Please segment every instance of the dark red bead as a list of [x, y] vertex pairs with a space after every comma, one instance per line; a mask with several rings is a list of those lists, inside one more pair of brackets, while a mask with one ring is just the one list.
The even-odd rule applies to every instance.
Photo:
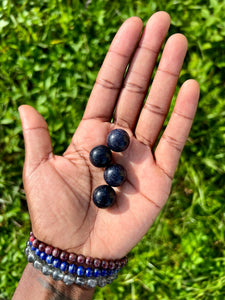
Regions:
[[45, 250], [46, 245], [44, 243], [40, 243], [38, 248], [40, 248], [38, 249], [42, 252], [46, 251]]
[[36, 239], [34, 239], [32, 243], [32, 246], [36, 248], [38, 248], [39, 244], [39, 241]]
[[69, 255], [66, 251], [62, 251], [60, 255], [60, 259], [63, 261], [67, 261], [69, 256]]
[[54, 248], [52, 252], [52, 255], [55, 257], [59, 257], [60, 253], [60, 250], [58, 248]]
[[85, 262], [85, 257], [82, 255], [78, 255], [77, 258], [77, 263], [82, 264]]
[[116, 260], [115, 263], [115, 267], [116, 269], [120, 269], [121, 267], [121, 262], [118, 260]]
[[68, 259], [69, 263], [75, 263], [76, 261], [77, 255], [72, 253], [70, 254], [69, 255]]
[[99, 259], [94, 259], [94, 262], [93, 263], [96, 268], [99, 268], [101, 265], [101, 260]]
[[53, 247], [52, 246], [48, 246], [45, 248], [45, 252], [47, 255], [51, 255], [53, 250]]
[[35, 238], [32, 234], [29, 239], [30, 242], [32, 243], [35, 239]]
[[30, 236], [34, 235], [33, 234], [32, 230], [30, 233]]
[[88, 266], [92, 266], [93, 264], [94, 259], [91, 257], [86, 257], [85, 264]]
[[115, 269], [115, 265], [114, 261], [109, 261], [109, 266], [108, 266], [110, 270], [111, 270]]
[[110, 263], [106, 260], [102, 260], [101, 266], [103, 269], [107, 269], [109, 264]]

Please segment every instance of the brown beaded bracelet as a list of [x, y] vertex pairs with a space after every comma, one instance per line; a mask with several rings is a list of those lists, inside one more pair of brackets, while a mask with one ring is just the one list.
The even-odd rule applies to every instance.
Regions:
[[41, 252], [45, 252], [47, 255], [51, 255], [56, 258], [58, 258], [62, 261], [68, 262], [70, 264], [84, 265], [85, 266], [113, 270], [120, 269], [125, 266], [128, 262], [128, 260], [127, 256], [123, 257], [122, 259], [114, 260], [108, 260], [96, 258], [93, 258], [89, 256], [85, 257], [85, 256], [80, 254], [78, 255], [74, 253], [70, 253], [66, 251], [62, 250], [46, 244], [40, 241], [36, 238], [32, 232], [30, 232], [30, 236], [29, 240], [34, 248], [38, 248]]

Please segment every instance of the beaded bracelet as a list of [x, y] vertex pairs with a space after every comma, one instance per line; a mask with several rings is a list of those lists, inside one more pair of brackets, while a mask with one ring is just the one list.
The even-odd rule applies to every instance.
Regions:
[[122, 259], [118, 260], [110, 260], [110, 261], [102, 259], [89, 257], [90, 256], [86, 257], [83, 255], [78, 255], [74, 253], [69, 253], [65, 251], [59, 249], [52, 246], [47, 245], [37, 239], [31, 231], [29, 240], [31, 243], [32, 248], [33, 246], [33, 250], [38, 249], [39, 251], [51, 256], [54, 258], [58, 258], [62, 261], [68, 262], [69, 264], [73, 264], [75, 263], [79, 265], [84, 265], [86, 266], [114, 270], [115, 269], [120, 269], [126, 265], [128, 261], [128, 257], [123, 257]]
[[73, 253], [69, 253], [54, 247], [47, 245], [35, 238], [35, 237], [31, 231], [30, 237], [25, 250], [28, 262], [31, 262], [35, 268], [40, 270], [45, 275], [51, 275], [54, 280], [63, 280], [66, 285], [72, 284], [74, 283], [78, 285], [84, 285], [92, 288], [96, 286], [103, 287], [107, 284], [111, 283], [116, 277], [120, 269], [126, 265], [128, 261], [127, 256], [119, 260], [103, 260], [96, 258], [87, 257]]
[[[117, 278], [117, 274], [120, 270], [110, 270], [110, 273], [104, 274], [106, 275], [101, 274], [99, 270], [93, 274], [94, 273], [89, 273], [88, 267], [86, 270], [81, 271], [74, 273], [66, 272], [68, 271], [63, 271], [59, 269], [54, 266], [49, 264], [44, 260], [37, 256], [35, 252], [31, 248], [29, 240], [25, 249], [25, 253], [27, 257], [27, 261], [33, 264], [34, 268], [39, 270], [46, 276], [50, 275], [55, 281], [61, 280], [67, 285], [76, 284], [82, 286], [86, 286], [90, 288], [95, 288], [96, 286], [103, 287], [107, 284], [111, 284], [113, 280]], [[77, 270], [80, 268], [78, 267]]]

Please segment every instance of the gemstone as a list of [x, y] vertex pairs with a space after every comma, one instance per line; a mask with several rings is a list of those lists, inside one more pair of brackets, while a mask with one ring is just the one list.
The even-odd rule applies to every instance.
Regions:
[[52, 246], [48, 246], [45, 248], [45, 252], [47, 255], [51, 255], [52, 253], [53, 247]]
[[63, 251], [62, 251], [60, 255], [60, 259], [63, 261], [67, 261], [68, 260], [69, 254], [67, 252]]
[[88, 279], [86, 283], [87, 286], [91, 288], [95, 288], [97, 284], [97, 280], [95, 279]]
[[91, 257], [86, 257], [85, 264], [88, 266], [92, 266], [93, 262], [93, 258]]
[[76, 284], [81, 286], [84, 285], [85, 285], [86, 281], [84, 277], [76, 277], [75, 282]]
[[104, 276], [102, 277], [107, 276], [107, 270], [103, 269], [101, 271], [101, 276]]
[[53, 264], [53, 267], [58, 268], [59, 268], [61, 263], [60, 259], [56, 258], [53, 260], [52, 266]]
[[60, 280], [62, 280], [64, 275], [62, 272], [61, 273], [59, 269], [56, 269], [52, 274], [53, 279], [57, 281]]
[[106, 279], [104, 278], [99, 278], [98, 283], [99, 288], [100, 287], [104, 287], [107, 283]]
[[101, 185], [94, 190], [93, 195], [93, 200], [95, 205], [99, 208], [107, 208], [113, 205], [116, 199], [116, 194], [112, 187], [108, 185]]
[[43, 260], [46, 260], [47, 254], [45, 252], [41, 252], [40, 254], [40, 258]]
[[27, 256], [27, 261], [31, 263], [33, 263], [35, 261], [35, 257], [34, 253], [29, 253]]
[[77, 263], [82, 264], [85, 262], [85, 257], [82, 255], [78, 255], [77, 258]]
[[129, 135], [128, 134], [125, 130], [121, 129], [115, 129], [110, 132], [107, 137], [107, 144], [110, 149], [116, 152], [121, 152], [127, 149], [129, 145], [130, 141]]
[[99, 268], [101, 265], [101, 260], [99, 259], [94, 259], [94, 261], [93, 265], [97, 268]]
[[40, 270], [42, 270], [42, 265], [40, 261], [36, 260], [35, 260], [33, 264], [34, 268]]
[[52, 255], [55, 257], [59, 257], [60, 253], [60, 250], [58, 248], [54, 248], [52, 251]]
[[52, 269], [50, 269], [48, 265], [44, 265], [43, 267], [42, 265], [42, 270], [41, 270], [44, 275], [51, 275], [52, 273]]
[[115, 265], [114, 261], [109, 261], [109, 269], [111, 270], [115, 269]]
[[112, 164], [105, 169], [104, 174], [104, 178], [106, 182], [108, 185], [116, 187], [122, 185], [126, 179], [126, 171], [123, 166], [122, 166], [118, 164]]
[[39, 248], [40, 251], [43, 252], [45, 251], [45, 244], [44, 243], [40, 243], [38, 248]]
[[39, 241], [36, 239], [35, 238], [32, 242], [32, 246], [35, 248], [38, 248], [39, 244]]
[[108, 264], [109, 264], [107, 260], [102, 260], [101, 266], [103, 269], [107, 269], [108, 268]]
[[93, 270], [93, 273], [94, 277], [99, 277], [101, 273], [100, 269], [96, 268]]
[[91, 162], [94, 166], [102, 168], [103, 167], [105, 167], [110, 164], [110, 163], [112, 159], [112, 154], [110, 150], [107, 146], [103, 145], [99, 145], [101, 146], [97, 146], [92, 149], [89, 156]]
[[90, 268], [86, 268], [86, 269], [85, 273], [86, 277], [92, 277], [93, 275], [93, 270]]
[[76, 258], [77, 258], [76, 254], [71, 253], [70, 255], [69, 253], [68, 261], [71, 263], [75, 263], [76, 262]]
[[35, 254], [38, 256], [40, 256], [41, 251], [37, 248], [36, 247]]
[[76, 272], [77, 268], [74, 264], [70, 264], [68, 270], [69, 273], [74, 274]]
[[74, 283], [75, 281], [75, 277], [70, 274], [66, 274], [65, 276], [64, 274], [63, 280], [66, 285], [70, 285]]
[[78, 267], [76, 272], [78, 276], [83, 276], [85, 273], [85, 268], [82, 266], [80, 266]]
[[47, 264], [52, 264], [54, 259], [55, 258], [51, 255], [47, 255], [46, 260]]
[[68, 270], [68, 263], [64, 262], [63, 261], [60, 265], [60, 270], [64, 272]]

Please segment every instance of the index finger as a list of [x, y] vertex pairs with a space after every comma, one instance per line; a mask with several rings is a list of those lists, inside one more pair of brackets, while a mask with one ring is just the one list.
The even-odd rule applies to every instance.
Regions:
[[120, 91], [121, 86], [123, 82], [124, 74], [127, 66], [139, 40], [142, 28], [142, 22], [140, 18], [136, 17], [131, 17], [123, 23], [113, 40], [104, 61], [102, 66], [99, 72], [89, 100], [84, 113], [83, 119], [99, 119], [103, 121], [110, 121], [113, 113], [117, 98]]

